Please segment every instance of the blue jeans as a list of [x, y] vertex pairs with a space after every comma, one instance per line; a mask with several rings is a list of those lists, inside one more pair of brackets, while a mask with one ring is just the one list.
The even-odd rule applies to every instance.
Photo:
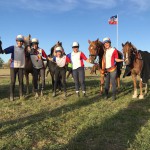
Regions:
[[112, 91], [115, 96], [116, 92], [116, 79], [117, 73], [117, 69], [116, 69], [112, 72], [108, 72], [105, 79], [105, 91], [107, 96], [109, 89], [110, 85], [110, 81], [112, 85]]
[[85, 83], [85, 74], [84, 67], [80, 67], [74, 70], [73, 71], [73, 76], [75, 84], [75, 90], [78, 91], [79, 91], [79, 82], [80, 80], [81, 87], [83, 92], [84, 91], [86, 90]]

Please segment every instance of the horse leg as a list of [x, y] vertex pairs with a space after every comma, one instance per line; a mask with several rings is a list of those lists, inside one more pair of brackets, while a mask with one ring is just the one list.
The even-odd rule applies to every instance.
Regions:
[[32, 75], [32, 91], [34, 94], [35, 91], [34, 84], [33, 73]]
[[29, 74], [27, 73], [25, 74], [26, 82], [26, 93], [28, 96], [29, 92]]
[[137, 86], [136, 75], [132, 75], [133, 82], [134, 88], [134, 95], [133, 93], [132, 98], [137, 98]]
[[139, 99], [143, 99], [144, 97], [143, 93], [143, 89], [141, 88], [143, 88], [143, 84], [141, 80], [140, 81], [139, 83], [140, 91]]
[[50, 71], [52, 82], [52, 93], [54, 90], [54, 73], [51, 73]]
[[103, 93], [104, 80], [104, 75], [102, 73], [100, 76], [100, 93], [98, 94], [102, 95]]
[[117, 88], [120, 89], [120, 79], [121, 78], [117, 77]]
[[145, 90], [144, 95], [146, 95], [148, 91], [148, 86], [146, 82], [145, 86]]

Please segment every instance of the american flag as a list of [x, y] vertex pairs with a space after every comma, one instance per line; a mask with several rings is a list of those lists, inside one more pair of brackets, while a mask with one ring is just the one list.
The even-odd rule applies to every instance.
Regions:
[[108, 19], [109, 24], [114, 25], [118, 24], [118, 19], [117, 15], [110, 17], [109, 21]]

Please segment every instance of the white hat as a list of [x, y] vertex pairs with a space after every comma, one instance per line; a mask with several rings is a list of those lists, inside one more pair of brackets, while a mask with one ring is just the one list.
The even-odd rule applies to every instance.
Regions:
[[73, 42], [72, 47], [72, 48], [75, 47], [79, 47], [79, 43], [78, 42]]
[[62, 47], [58, 46], [60, 47], [56, 47], [55, 52], [62, 52]]
[[39, 42], [37, 38], [33, 38], [31, 41], [31, 43], [35, 43], [39, 44]]
[[111, 42], [110, 38], [107, 37], [103, 39], [103, 44], [108, 43], [106, 42], [110, 43], [111, 43]]
[[24, 36], [22, 35], [17, 35], [16, 40], [17, 41], [24, 41]]

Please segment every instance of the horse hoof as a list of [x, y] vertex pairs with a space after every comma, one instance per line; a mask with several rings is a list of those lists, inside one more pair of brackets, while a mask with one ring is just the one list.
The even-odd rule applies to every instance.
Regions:
[[139, 95], [139, 99], [144, 99], [144, 96], [143, 95]]
[[132, 98], [135, 98], [133, 99], [137, 98], [137, 95], [133, 95]]

